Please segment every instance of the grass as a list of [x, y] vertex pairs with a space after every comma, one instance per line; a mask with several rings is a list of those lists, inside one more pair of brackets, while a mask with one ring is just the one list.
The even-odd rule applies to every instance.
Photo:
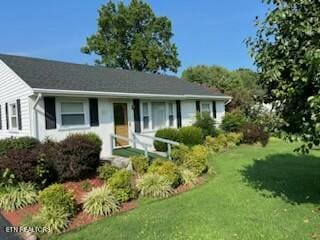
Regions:
[[88, 226], [54, 238], [64, 240], [75, 239], [79, 240], [92, 239], [98, 240], [111, 239], [213, 239], [221, 240], [234, 239], [246, 240], [320, 239], [320, 213], [319, 209], [320, 195], [320, 151], [314, 151], [308, 156], [298, 155], [292, 152], [296, 145], [287, 143], [277, 139], [273, 139], [265, 149], [259, 146], [242, 146], [223, 153], [211, 156], [210, 165], [216, 172], [216, 176], [210, 176], [207, 183], [190, 191], [168, 199], [155, 201], [147, 200], [140, 200], [140, 206], [135, 210], [104, 219]]
[[[144, 155], [144, 151], [139, 149], [133, 148], [127, 147], [129, 148], [124, 148], [114, 149], [113, 151], [113, 155], [121, 156], [124, 157], [128, 157], [140, 155]], [[148, 156], [149, 156], [151, 160], [158, 158], [163, 158], [163, 156], [161, 156], [155, 153], [149, 152], [148, 151]]]

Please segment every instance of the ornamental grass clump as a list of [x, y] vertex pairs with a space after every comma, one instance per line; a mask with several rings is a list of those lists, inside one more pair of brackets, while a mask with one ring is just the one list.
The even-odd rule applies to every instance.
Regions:
[[140, 192], [141, 195], [144, 196], [158, 198], [165, 198], [170, 196], [174, 193], [174, 189], [172, 188], [171, 183], [166, 177], [167, 176], [162, 176], [158, 174], [154, 173], [147, 173], [137, 180], [137, 187]]
[[2, 209], [6, 211], [13, 211], [17, 209], [21, 208], [37, 203], [37, 190], [34, 184], [21, 182], [16, 185], [9, 185], [1, 188], [0, 195], [0, 209]]
[[118, 211], [119, 209], [119, 203], [108, 188], [107, 186], [103, 186], [98, 188], [94, 188], [91, 192], [87, 193], [84, 198], [84, 202], [83, 206], [84, 212], [88, 213], [89, 215], [96, 216], [103, 216], [110, 215]]
[[187, 185], [191, 187], [192, 187], [198, 184], [199, 182], [199, 180], [195, 173], [194, 173], [190, 170], [186, 168], [180, 167], [179, 170], [181, 175], [182, 181], [182, 183]]

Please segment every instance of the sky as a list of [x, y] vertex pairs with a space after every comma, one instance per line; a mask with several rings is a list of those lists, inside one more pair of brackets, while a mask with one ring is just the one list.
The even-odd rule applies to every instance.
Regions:
[[[177, 44], [180, 59], [182, 64], [177, 74], [179, 77], [184, 69], [200, 64], [211, 65], [219, 65], [234, 70], [241, 67], [255, 69], [253, 62], [249, 55], [248, 50], [244, 42], [246, 38], [255, 34], [254, 20], [256, 16], [265, 16], [267, 7], [259, 0], [146, 0], [158, 16], [166, 16], [172, 21], [174, 37], [173, 42]], [[86, 44], [86, 37], [96, 32], [97, 26], [98, 9], [108, 0], [61, 0], [47, 1], [39, 0], [1, 0], [0, 31], [0, 53], [35, 57], [79, 63], [93, 64], [95, 57], [80, 53], [80, 48]]]

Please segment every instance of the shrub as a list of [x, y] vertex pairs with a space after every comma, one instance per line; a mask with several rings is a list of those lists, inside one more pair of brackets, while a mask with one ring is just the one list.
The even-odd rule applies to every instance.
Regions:
[[168, 180], [171, 184], [174, 187], [178, 186], [180, 183], [181, 178], [177, 165], [170, 161], [162, 159], [155, 159], [152, 163], [148, 170], [148, 173], [152, 173], [157, 174], [161, 176], [163, 176], [168, 179]]
[[243, 142], [249, 144], [253, 144], [259, 142], [263, 145], [261, 146], [266, 146], [269, 140], [269, 135], [268, 133], [264, 131], [263, 127], [260, 126], [256, 124], [251, 123], [247, 123], [249, 124], [244, 125], [241, 131], [243, 135]]
[[224, 117], [220, 126], [224, 131], [229, 132], [239, 132], [244, 124], [246, 123], [246, 120], [242, 113], [238, 111], [233, 111], [235, 112], [226, 113]]
[[179, 170], [182, 178], [182, 183], [183, 183], [189, 186], [194, 186], [199, 182], [197, 177], [193, 172], [188, 169], [184, 168], [180, 168]]
[[14, 149], [8, 151], [0, 157], [0, 172], [4, 172], [7, 169], [9, 169], [11, 173], [15, 176], [16, 180], [22, 182], [27, 182], [42, 183], [46, 181], [47, 175], [45, 174], [48, 170], [48, 165], [44, 162], [42, 160], [39, 156], [37, 149]]
[[7, 186], [3, 188], [0, 194], [0, 209], [2, 209], [8, 211], [13, 211], [13, 210], [25, 207], [29, 205], [35, 204], [37, 201], [37, 191], [35, 185], [28, 183], [20, 182], [22, 183], [18, 183], [18, 185], [14, 186]]
[[174, 193], [174, 191], [171, 185], [171, 182], [164, 176], [157, 174], [152, 173], [148, 173], [139, 178], [137, 182], [137, 187], [139, 190], [141, 195], [144, 196], [159, 198], [163, 198], [168, 197]]
[[119, 170], [117, 167], [110, 165], [112, 164], [106, 163], [102, 165], [97, 169], [97, 171], [99, 174], [99, 178], [104, 179], [102, 180], [108, 181], [113, 175], [115, 173]]
[[0, 155], [5, 154], [7, 151], [12, 150], [32, 149], [36, 147], [40, 143], [37, 139], [29, 137], [22, 137], [18, 138], [9, 138], [0, 140]]
[[149, 166], [149, 162], [147, 158], [143, 156], [134, 156], [130, 158], [130, 159], [132, 163], [133, 170], [137, 172], [139, 174], [144, 174], [147, 170]]
[[[174, 141], [178, 141], [179, 139], [179, 132], [177, 129], [173, 128], [163, 128], [165, 129], [160, 129], [156, 132], [155, 137], [163, 138], [166, 139]], [[166, 152], [167, 150], [167, 144], [159, 141], [154, 141], [154, 147], [157, 151]]]
[[123, 169], [118, 171], [108, 180], [108, 187], [119, 202], [126, 202], [130, 200], [131, 199], [135, 198], [136, 192], [134, 188], [133, 180], [133, 176], [132, 172]]
[[103, 143], [101, 139], [97, 134], [93, 133], [87, 133], [85, 134], [72, 134], [71, 137], [75, 139], [75, 138], [79, 138], [81, 140], [82, 138], [86, 138], [89, 142], [90, 141], [95, 144], [96, 148], [96, 151], [100, 153], [102, 148], [102, 145]]
[[177, 165], [181, 165], [183, 162], [183, 161], [189, 153], [190, 152], [190, 148], [187, 146], [183, 144], [179, 144], [181, 145], [176, 146], [172, 151], [171, 155], [172, 159]]
[[192, 146], [200, 144], [204, 143], [203, 142], [203, 137], [201, 129], [197, 127], [191, 126], [187, 126], [189, 127], [183, 127], [179, 129], [179, 142], [180, 142], [188, 146]]
[[96, 143], [93, 142], [89, 136], [85, 135], [71, 135], [68, 137], [59, 144], [60, 145], [59, 150], [61, 151], [61, 155], [59, 158], [55, 158], [54, 167], [58, 175], [58, 179], [62, 182], [68, 180], [77, 180], [86, 178], [96, 171], [96, 170], [99, 165], [100, 157], [99, 159], [100, 153], [97, 149]]
[[212, 118], [211, 118], [210, 114], [206, 113], [201, 113], [203, 114], [198, 113], [196, 116], [196, 121], [194, 124], [194, 126], [200, 128], [202, 131], [203, 136], [217, 136], [218, 134], [218, 132], [215, 126], [215, 120]]
[[222, 151], [225, 147], [225, 142], [223, 140], [225, 139], [219, 139], [223, 141], [222, 142], [218, 140], [218, 138], [217, 137], [213, 138], [214, 137], [207, 136], [205, 140], [204, 145], [205, 146], [214, 151], [214, 152], [218, 152]]
[[242, 133], [238, 133], [230, 132], [225, 135], [227, 139], [228, 144], [229, 146], [233, 146], [240, 145], [240, 144], [243, 139], [243, 135]]
[[39, 192], [39, 201], [43, 206], [44, 207], [48, 209], [63, 209], [65, 213], [69, 214], [70, 216], [74, 215], [76, 208], [75, 198], [74, 197], [72, 192], [68, 190], [61, 184], [54, 184], [50, 186]]
[[119, 204], [115, 197], [113, 196], [111, 192], [106, 186], [103, 186], [98, 188], [94, 188], [91, 192], [87, 193], [85, 197], [84, 198], [84, 212], [94, 216], [103, 216], [110, 215], [115, 212], [119, 210]]
[[201, 145], [193, 146], [189, 154], [184, 160], [182, 166], [188, 169], [193, 172], [197, 177], [206, 171], [207, 171], [208, 167], [208, 151], [206, 147]]

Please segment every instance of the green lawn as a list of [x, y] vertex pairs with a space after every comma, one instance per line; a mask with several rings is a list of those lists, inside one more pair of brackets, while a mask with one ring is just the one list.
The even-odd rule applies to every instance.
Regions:
[[308, 156], [299, 156], [291, 152], [296, 145], [286, 143], [280, 140], [273, 139], [265, 149], [259, 146], [242, 146], [211, 157], [210, 166], [216, 170], [216, 176], [210, 176], [206, 184], [190, 191], [171, 198], [159, 201], [141, 200], [138, 208], [130, 212], [107, 218], [83, 228], [58, 237], [57, 239], [83, 240], [88, 239], [102, 240], [109, 239], [159, 239], [163, 240], [172, 239], [204, 239], [217, 240], [228, 239], [255, 240], [264, 239], [269, 240], [294, 239], [320, 239], [320, 213], [319, 209], [320, 193], [320, 151], [314, 151]]

